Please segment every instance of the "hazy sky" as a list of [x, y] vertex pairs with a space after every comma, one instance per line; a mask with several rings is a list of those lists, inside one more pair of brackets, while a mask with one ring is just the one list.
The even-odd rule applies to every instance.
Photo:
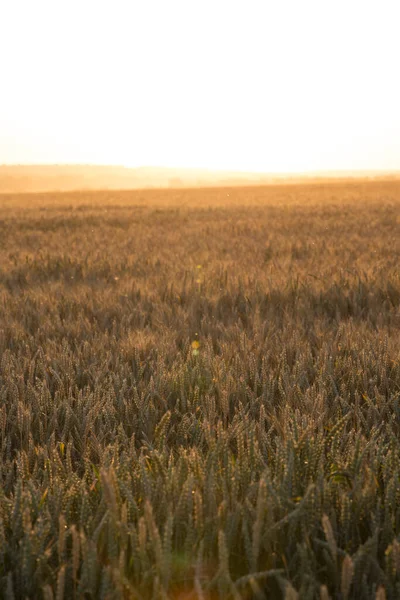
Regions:
[[240, 0], [111, 0], [0, 0], [0, 163], [88, 163], [203, 167], [278, 172], [336, 169], [400, 169], [400, 0]]

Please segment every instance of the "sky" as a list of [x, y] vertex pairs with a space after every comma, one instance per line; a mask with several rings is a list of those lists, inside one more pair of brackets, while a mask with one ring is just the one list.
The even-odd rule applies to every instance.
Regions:
[[0, 0], [0, 164], [68, 163], [173, 166], [278, 173], [344, 170], [400, 170], [400, 38], [399, 34], [400, 4], [397, 0], [240, 0]]

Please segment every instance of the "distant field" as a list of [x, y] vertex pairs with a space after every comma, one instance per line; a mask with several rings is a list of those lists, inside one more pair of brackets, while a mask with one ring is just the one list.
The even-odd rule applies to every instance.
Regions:
[[400, 182], [359, 182], [248, 188], [0, 195], [0, 598], [214, 599], [229, 598], [397, 600], [400, 596]]

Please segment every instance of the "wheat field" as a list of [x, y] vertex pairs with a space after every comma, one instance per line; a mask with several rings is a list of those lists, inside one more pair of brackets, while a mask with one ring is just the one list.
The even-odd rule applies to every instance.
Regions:
[[0, 195], [0, 599], [229, 599], [342, 600], [399, 599], [400, 589], [400, 182], [351, 181], [248, 188]]

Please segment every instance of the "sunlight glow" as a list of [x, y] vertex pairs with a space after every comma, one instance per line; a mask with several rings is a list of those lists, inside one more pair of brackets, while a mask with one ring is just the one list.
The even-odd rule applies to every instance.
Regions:
[[325, 170], [400, 169], [400, 86], [397, 73], [400, 48], [398, 29], [400, 10], [397, 0], [339, 0], [335, 2], [273, 0], [238, 2], [231, 0], [112, 0], [4, 0], [0, 5], [0, 54], [1, 76], [0, 113], [0, 163], [76, 163], [194, 167], [270, 172], [296, 172]]

